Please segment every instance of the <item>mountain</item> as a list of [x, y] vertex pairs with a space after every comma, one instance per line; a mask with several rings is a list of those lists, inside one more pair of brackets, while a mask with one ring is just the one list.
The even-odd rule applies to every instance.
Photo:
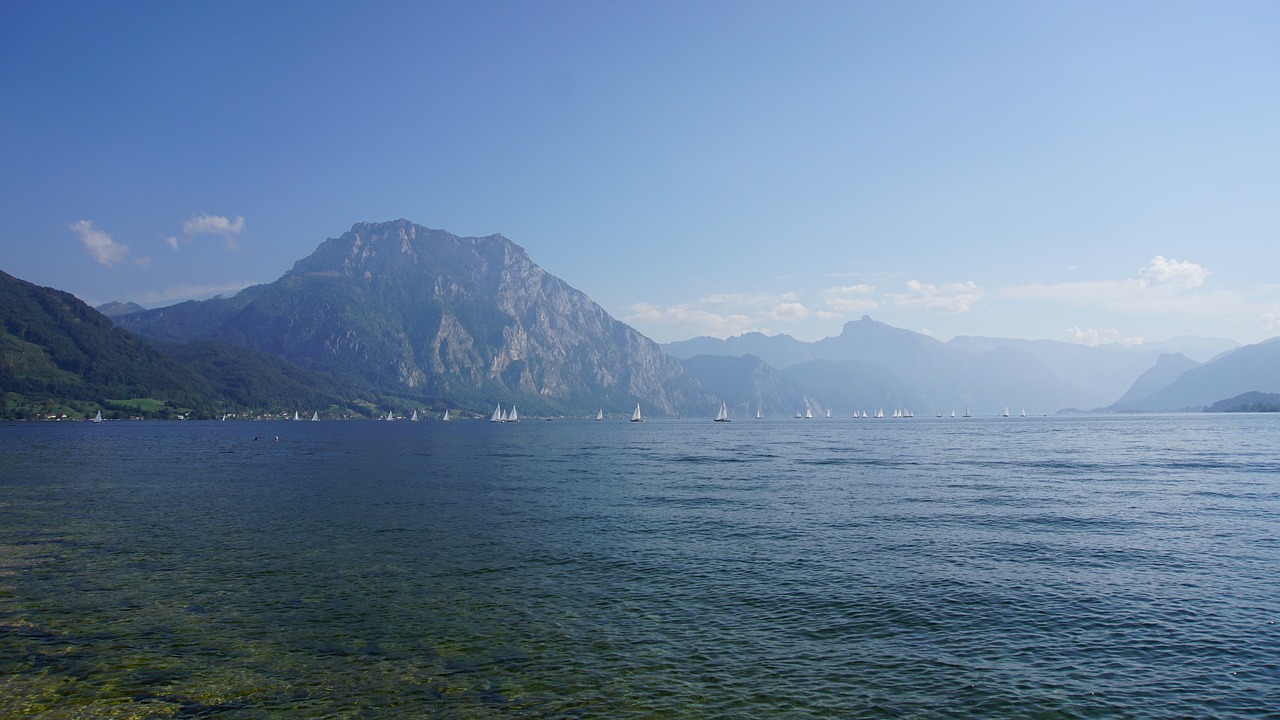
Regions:
[[706, 355], [700, 355], [680, 361], [686, 373], [698, 381], [706, 390], [727, 403], [732, 416], [736, 418], [754, 418], [758, 410], [767, 417], [788, 416], [797, 408], [804, 408], [806, 399], [804, 389], [756, 356], [729, 357]]
[[[918, 412], [944, 412], [970, 406], [976, 414], [994, 413], [1007, 405], [1013, 410], [1025, 408], [1036, 414], [1077, 407], [1092, 408], [1110, 405], [1129, 390], [1139, 376], [1155, 367], [1161, 355], [1181, 353], [1187, 357], [1208, 360], [1237, 346], [1232, 340], [1186, 336], [1134, 346], [1116, 344], [1092, 346], [1055, 341], [959, 336], [946, 343], [924, 335], [863, 318], [846, 324], [839, 335], [807, 343], [785, 335], [769, 336], [754, 332], [721, 340], [704, 336], [662, 346], [675, 357], [685, 358], [695, 354], [734, 356], [751, 354], [784, 371], [814, 361], [865, 363], [850, 376], [829, 370], [796, 373], [791, 379], [802, 383], [807, 394], [828, 403], [843, 398], [868, 397], [868, 392], [850, 392], [849, 382], [878, 383], [877, 405], [909, 405]], [[1167, 363], [1152, 378], [1165, 377], [1173, 366]], [[880, 375], [867, 374], [870, 367], [879, 368]]]
[[0, 349], [0, 391], [4, 392], [3, 417], [35, 417], [53, 412], [75, 416], [95, 411], [107, 403], [108, 415], [112, 404], [124, 414], [139, 401], [157, 401], [175, 408], [193, 409], [210, 406], [215, 390], [204, 377], [123, 330], [113, 327], [111, 320], [68, 293], [51, 288], [41, 287], [0, 272], [0, 322], [4, 323]]
[[1124, 411], [1158, 412], [1200, 410], [1224, 398], [1231, 398], [1251, 391], [1270, 393], [1280, 392], [1280, 336], [1257, 344], [1239, 347], [1199, 366], [1189, 369], [1163, 388], [1144, 397], [1129, 400], [1123, 407], [1117, 406], [1111, 409]]
[[1206, 412], [1280, 412], [1280, 394], [1274, 393], [1263, 393], [1252, 391], [1227, 399], [1218, 401], [1206, 408]]
[[401, 221], [359, 224], [338, 238], [328, 239], [277, 281], [248, 289], [231, 298], [218, 298], [122, 316], [121, 325], [146, 337], [180, 341], [217, 340], [272, 355], [350, 383], [423, 399], [452, 398], [466, 407], [480, 410], [497, 402], [519, 402], [527, 413], [592, 412], [598, 407], [623, 412], [641, 401], [647, 414], [709, 413], [718, 403], [652, 341], [612, 317], [582, 293], [536, 266], [522, 248], [500, 235], [462, 237]]
[[1202, 365], [1181, 354], [1163, 354], [1158, 357], [1156, 364], [1137, 378], [1129, 389], [1107, 409], [1124, 412], [1136, 409], [1143, 400], [1173, 383], [1186, 372]]
[[0, 391], [5, 395], [0, 418], [84, 417], [102, 410], [105, 418], [136, 417], [209, 417], [248, 410], [275, 414], [304, 408], [347, 416], [380, 415], [384, 406], [402, 407], [405, 401], [347, 387], [330, 377], [304, 369], [280, 359], [217, 342], [149, 343], [112, 324], [112, 320], [68, 293], [34, 285], [0, 272], [0, 315], [4, 330], [0, 343]]
[[[858, 321], [846, 323], [839, 335], [809, 343], [785, 336], [768, 337], [755, 332], [723, 340], [705, 337], [663, 346], [678, 357], [691, 350], [729, 357], [745, 349], [787, 373], [791, 368], [818, 360], [847, 365], [842, 371], [821, 365], [788, 376], [804, 384], [805, 393], [820, 406], [867, 402], [888, 407], [903, 407], [918, 413], [948, 412], [966, 407], [982, 413], [995, 413], [1007, 405], [1030, 408], [1037, 412], [1051, 412], [1070, 404], [1080, 394], [1078, 389], [1058, 377], [1034, 355], [1015, 348], [997, 346], [980, 351], [951, 346], [928, 336], [883, 324], [865, 316]], [[865, 393], [855, 383], [872, 383], [878, 389]], [[852, 411], [852, 407], [837, 408], [838, 412]]]
[[278, 413], [298, 410], [325, 411], [326, 417], [333, 414], [381, 417], [386, 406], [399, 407], [410, 405], [392, 398], [379, 398], [377, 403], [359, 399], [362, 393], [339, 382], [330, 376], [304, 369], [292, 363], [261, 353], [215, 341], [193, 341], [185, 343], [156, 342], [155, 347], [205, 378], [217, 392], [219, 407], [227, 411], [254, 410]]
[[812, 360], [787, 367], [783, 372], [785, 377], [808, 390], [804, 403], [796, 406], [800, 410], [811, 409], [815, 415], [824, 414], [829, 410], [837, 417], [850, 417], [855, 410], [873, 415], [878, 408], [891, 415], [894, 409], [914, 411], [933, 406], [898, 376], [879, 366], [857, 360]]
[[112, 318], [145, 310], [142, 306], [132, 302], [123, 303], [116, 301], [112, 301], [98, 306], [95, 309], [102, 314]]
[[1137, 345], [1106, 344], [1093, 346], [1050, 340], [1033, 340], [964, 336], [959, 336], [949, 341], [948, 345], [973, 352], [985, 352], [1000, 348], [1010, 348], [1037, 357], [1054, 375], [1075, 390], [1070, 404], [1076, 407], [1093, 408], [1111, 404], [1124, 394], [1141, 374], [1152, 368], [1163, 354], [1179, 354], [1204, 361], [1238, 345], [1233, 341], [1213, 338], [1181, 337], [1161, 342], [1150, 342]]
[[721, 340], [716, 338], [702, 336], [688, 340], [666, 343], [661, 348], [670, 355], [682, 360], [700, 355], [730, 357], [755, 356], [776, 369], [781, 369], [817, 358], [811, 343], [800, 341], [784, 334], [767, 336], [757, 331]]

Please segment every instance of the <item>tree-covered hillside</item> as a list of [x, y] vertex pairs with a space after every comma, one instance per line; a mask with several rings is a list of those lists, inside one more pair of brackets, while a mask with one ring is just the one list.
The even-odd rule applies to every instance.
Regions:
[[371, 416], [406, 405], [404, 399], [381, 397], [366, 389], [348, 387], [326, 375], [305, 370], [287, 361], [217, 342], [167, 343], [153, 345], [113, 325], [111, 320], [68, 293], [32, 284], [0, 272], [0, 395], [0, 419], [86, 418], [101, 410], [105, 418], [144, 417], [213, 417], [226, 413], [264, 414], [300, 411], [321, 412], [328, 416]]

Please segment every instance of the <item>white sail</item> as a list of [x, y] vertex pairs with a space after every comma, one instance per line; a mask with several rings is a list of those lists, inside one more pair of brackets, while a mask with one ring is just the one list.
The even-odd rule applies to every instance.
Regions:
[[797, 419], [799, 419], [803, 417], [800, 411], [798, 410], [797, 410], [794, 417]]
[[298, 411], [295, 410], [294, 421], [299, 421], [300, 419]]
[[314, 411], [313, 414], [313, 418], [312, 416], [311, 421], [315, 422], [319, 422], [318, 411]]
[[442, 417], [443, 422], [444, 421], [449, 421], [451, 420], [448, 409], [446, 408]]
[[804, 418], [809, 419], [813, 418], [813, 415], [810, 408], [807, 407], [805, 413]]
[[630, 420], [632, 422], [644, 422], [641, 413], [640, 405], [638, 402]]
[[412, 421], [417, 421], [418, 419], [418, 415], [416, 409], [414, 409], [410, 419]]
[[387, 421], [394, 421], [394, 416], [393, 411], [389, 411], [388, 416], [384, 419]]
[[1027, 417], [1027, 415], [1024, 407], [1021, 411], [1020, 417]]
[[100, 410], [98, 410], [95, 416], [91, 422], [98, 423], [102, 423], [103, 419], [102, 414]]
[[715, 418], [715, 422], [730, 422], [729, 416], [726, 403], [722, 401], [722, 404]]
[[1002, 414], [1003, 417], [1009, 417], [1009, 411], [1007, 406], [1006, 405]]
[[757, 410], [756, 419], [762, 419], [762, 416], [763, 417], [761, 408], [758, 405]]
[[954, 408], [951, 412], [950, 417], [954, 418], [955, 416], [956, 418], [956, 412], [955, 414]]
[[504, 422], [504, 415], [500, 403], [499, 403], [490, 419], [490, 422]]
[[519, 418], [515, 404], [514, 406], [513, 404], [506, 418], [507, 422], [519, 422]]
[[602, 408], [597, 410], [598, 411], [597, 415], [595, 419], [598, 421], [603, 421], [604, 419]]
[[826, 417], [827, 419], [831, 419], [832, 417], [832, 413], [830, 409], [827, 409], [826, 413]]

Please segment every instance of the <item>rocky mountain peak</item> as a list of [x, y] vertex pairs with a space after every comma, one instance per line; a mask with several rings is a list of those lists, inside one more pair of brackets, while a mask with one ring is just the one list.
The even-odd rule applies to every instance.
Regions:
[[329, 238], [281, 278], [235, 306], [196, 305], [163, 317], [146, 314], [131, 326], [154, 336], [219, 339], [286, 358], [303, 366], [383, 388], [423, 395], [513, 401], [557, 409], [630, 408], [639, 400], [654, 414], [672, 414], [711, 404], [711, 398], [650, 340], [613, 318], [581, 292], [539, 268], [520, 247], [501, 235], [462, 237], [402, 220], [379, 223], [358, 223], [338, 238]]

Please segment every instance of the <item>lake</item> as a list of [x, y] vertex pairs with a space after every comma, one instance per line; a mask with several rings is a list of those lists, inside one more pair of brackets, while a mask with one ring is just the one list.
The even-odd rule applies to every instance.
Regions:
[[0, 426], [0, 717], [95, 718], [1071, 718], [1260, 717], [1280, 707], [1280, 418], [1270, 414], [882, 420], [565, 420], [494, 424], [478, 421], [8, 423]]

